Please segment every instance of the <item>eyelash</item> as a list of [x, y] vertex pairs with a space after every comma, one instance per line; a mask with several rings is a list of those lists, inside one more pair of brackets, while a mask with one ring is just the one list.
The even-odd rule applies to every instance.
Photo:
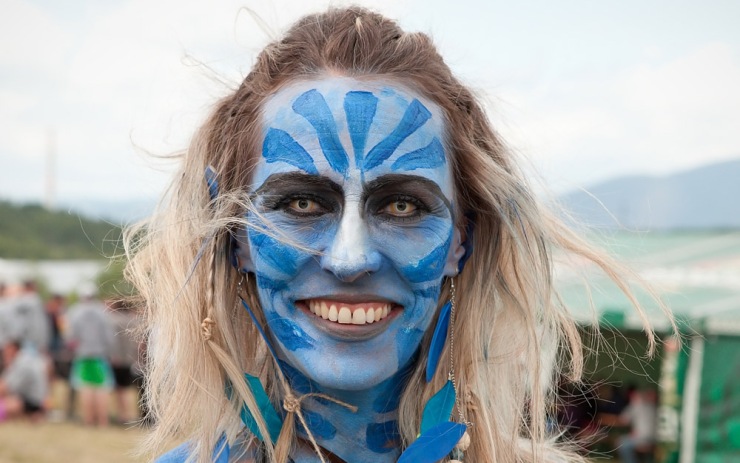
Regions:
[[[286, 213], [298, 217], [317, 217], [325, 214], [328, 212], [332, 212], [336, 209], [331, 204], [323, 198], [315, 195], [307, 194], [296, 194], [294, 195], [286, 196], [282, 198], [269, 208], [276, 210], [281, 210]], [[299, 201], [300, 200], [308, 200], [314, 202], [323, 210], [311, 213], [299, 212], [294, 209], [290, 208], [290, 204], [295, 201]]]
[[[378, 202], [379, 206], [375, 208], [375, 213], [383, 218], [381, 219], [391, 222], [412, 222], [418, 220], [421, 215], [431, 212], [431, 208], [427, 206], [424, 202], [415, 197], [401, 194], [395, 194], [387, 197]], [[325, 214], [335, 212], [336, 206], [327, 201], [322, 197], [310, 194], [294, 194], [280, 198], [269, 204], [265, 204], [268, 209], [282, 211], [287, 214], [297, 217], [319, 217]], [[413, 214], [406, 216], [397, 216], [383, 212], [384, 209], [393, 202], [406, 202], [412, 204], [416, 209]], [[314, 202], [323, 210], [313, 213], [303, 213], [289, 207], [291, 203], [300, 200], [309, 200]]]
[[[380, 204], [381, 204], [376, 213], [384, 217], [385, 220], [396, 222], [410, 222], [418, 220], [421, 215], [431, 211], [428, 206], [417, 198], [405, 195], [397, 194], [398, 195], [393, 195], [383, 199]], [[406, 202], [411, 204], [416, 207], [414, 213], [408, 216], [397, 216], [383, 212], [384, 209], [393, 202]]]

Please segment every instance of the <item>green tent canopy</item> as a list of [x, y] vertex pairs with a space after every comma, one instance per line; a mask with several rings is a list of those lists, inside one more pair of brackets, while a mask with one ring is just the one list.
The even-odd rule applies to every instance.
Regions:
[[[658, 427], [659, 451], [657, 456], [660, 462], [717, 462], [740, 461], [740, 231], [704, 231], [633, 233], [623, 232], [593, 238], [596, 244], [627, 264], [652, 286], [664, 303], [673, 313], [685, 341], [682, 349], [668, 347], [662, 352], [661, 393]], [[557, 256], [562, 262], [555, 266], [556, 284], [564, 302], [581, 323], [628, 332], [642, 329], [643, 321], [626, 296], [592, 264], [565, 256]], [[652, 327], [665, 339], [669, 339], [673, 331], [668, 318], [648, 291], [636, 284], [632, 288]]]

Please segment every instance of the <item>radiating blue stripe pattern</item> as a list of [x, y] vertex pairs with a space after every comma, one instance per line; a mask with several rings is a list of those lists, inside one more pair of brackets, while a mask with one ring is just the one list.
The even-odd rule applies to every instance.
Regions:
[[286, 132], [280, 129], [270, 128], [267, 132], [263, 144], [263, 156], [268, 163], [283, 162], [290, 164], [310, 174], [318, 175], [318, 171], [315, 166], [312, 158], [304, 148], [298, 143]]
[[363, 165], [365, 170], [369, 170], [379, 165], [389, 158], [403, 141], [423, 125], [431, 116], [430, 111], [415, 98], [407, 108], [401, 120], [395, 129], [383, 140], [370, 150], [365, 159]]
[[427, 146], [408, 153], [400, 157], [392, 164], [391, 169], [394, 171], [408, 171], [425, 168], [434, 168], [445, 164], [445, 156], [444, 149], [440, 141], [435, 137]]
[[[379, 99], [370, 91], [349, 91], [344, 95], [343, 106], [347, 127], [357, 168], [364, 172], [378, 167], [395, 154], [401, 144], [427, 122], [432, 116], [430, 111], [417, 99], [413, 99], [407, 106], [401, 119], [392, 131], [367, 151], [367, 143], [371, 133], [371, 128], [378, 114]], [[323, 95], [315, 88], [301, 94], [293, 103], [291, 107], [293, 111], [307, 121], [313, 129], [325, 158], [333, 170], [347, 177], [349, 167], [349, 157], [340, 139], [337, 121]], [[283, 162], [294, 166], [310, 174], [318, 174], [314, 160], [307, 150], [286, 131], [272, 127], [267, 130], [263, 144], [263, 156], [268, 163]], [[435, 136], [427, 146], [401, 155], [393, 164], [391, 168], [395, 171], [410, 171], [418, 169], [433, 169], [446, 163], [444, 145]]]
[[330, 109], [322, 95], [317, 90], [313, 89], [304, 93], [296, 99], [292, 106], [293, 110], [298, 114], [304, 117], [315, 129], [322, 150], [327, 160], [333, 169], [341, 174], [346, 175], [349, 163], [348, 157], [339, 139], [336, 123]]
[[355, 158], [355, 163], [358, 168], [362, 168], [365, 148], [368, 132], [376, 114], [378, 99], [371, 92], [363, 91], [351, 91], [346, 94], [344, 102], [344, 108], [347, 120], [348, 129], [352, 142]]

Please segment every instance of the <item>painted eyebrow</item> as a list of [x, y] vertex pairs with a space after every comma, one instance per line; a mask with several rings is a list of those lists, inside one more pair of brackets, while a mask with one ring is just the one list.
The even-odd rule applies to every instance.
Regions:
[[278, 173], [270, 175], [262, 184], [251, 196], [253, 198], [258, 195], [261, 195], [275, 190], [279, 190], [287, 188], [295, 188], [296, 186], [303, 185], [310, 187], [321, 187], [329, 189], [342, 196], [343, 191], [340, 185], [326, 177], [308, 174], [300, 172], [289, 172], [287, 173]]
[[386, 174], [366, 184], [363, 189], [362, 202], [365, 203], [368, 197], [375, 192], [383, 188], [402, 186], [405, 188], [416, 185], [423, 187], [439, 198], [451, 212], [452, 208], [451, 203], [441, 190], [438, 184], [426, 178], [414, 175], [402, 174]]

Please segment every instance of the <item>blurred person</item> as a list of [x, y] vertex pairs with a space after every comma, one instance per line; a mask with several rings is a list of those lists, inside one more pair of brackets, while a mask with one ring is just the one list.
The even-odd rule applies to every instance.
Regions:
[[73, 354], [72, 370], [70, 376], [70, 385], [77, 392], [82, 414], [83, 422], [87, 425], [107, 426], [109, 421], [108, 415], [110, 390], [113, 386], [113, 377], [110, 365], [110, 359], [115, 341], [115, 333], [105, 304], [95, 298], [95, 291], [91, 288], [87, 288], [81, 292], [81, 301], [69, 309], [68, 322], [67, 343]]
[[629, 403], [620, 415], [620, 421], [630, 427], [630, 433], [619, 438], [617, 451], [622, 463], [639, 463], [638, 454], [652, 455], [656, 439], [657, 421], [657, 395], [654, 389], [639, 390], [635, 388], [629, 392]]
[[[6, 342], [11, 341], [11, 314], [12, 308], [7, 299], [7, 288], [5, 283], [0, 282], [0, 349], [2, 349]], [[0, 357], [0, 372], [2, 372], [4, 368], [4, 362], [1, 355]]]
[[37, 348], [42, 354], [47, 353], [50, 345], [51, 337], [51, 328], [43, 302], [37, 290], [37, 283], [33, 280], [27, 280], [22, 283], [21, 293], [12, 299], [11, 329], [13, 338], [21, 340], [22, 344], [30, 344]]
[[49, 389], [47, 369], [47, 363], [34, 346], [27, 344], [23, 345], [19, 340], [12, 340], [6, 342], [2, 349], [3, 362], [7, 366], [0, 377], [0, 421], [26, 415], [34, 419], [40, 419], [43, 415], [45, 402]]
[[137, 400], [131, 389], [136, 385], [137, 377], [141, 375], [138, 364], [139, 352], [139, 343], [135, 335], [139, 328], [140, 320], [133, 308], [126, 304], [117, 301], [110, 304], [111, 310], [110, 314], [115, 334], [115, 340], [111, 357], [111, 364], [113, 371], [115, 386], [115, 396], [118, 414], [116, 418], [119, 423], [129, 423], [138, 418]]
[[63, 320], [65, 305], [65, 299], [63, 295], [54, 293], [45, 305], [48, 323], [50, 331], [49, 353], [55, 364], [55, 374], [58, 370], [57, 365], [64, 349], [63, 324]]

